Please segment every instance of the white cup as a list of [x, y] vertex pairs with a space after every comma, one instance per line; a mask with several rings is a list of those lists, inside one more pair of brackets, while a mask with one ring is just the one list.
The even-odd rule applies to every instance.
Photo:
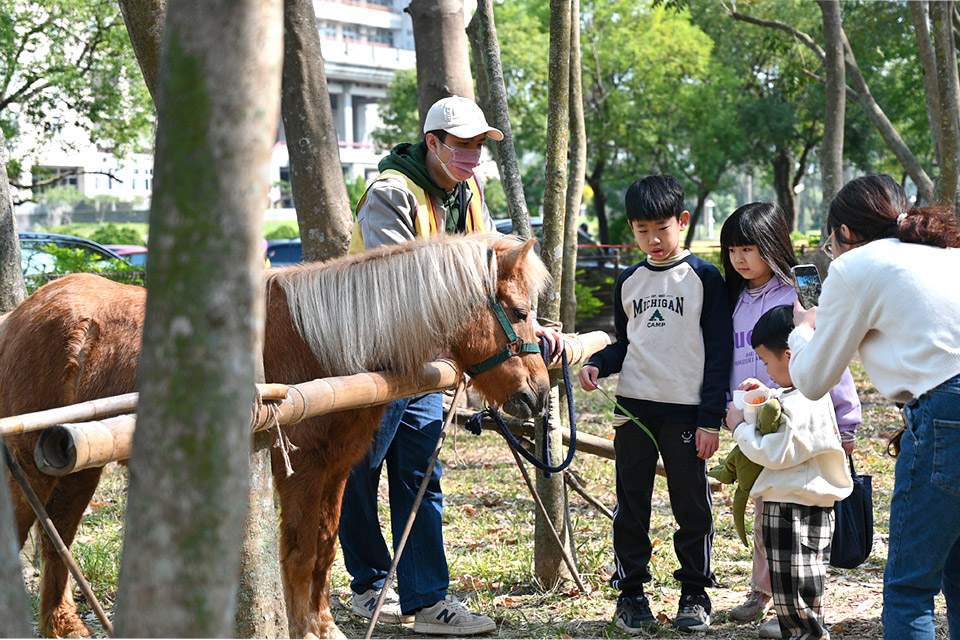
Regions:
[[733, 395], [732, 399], [734, 406], [738, 409], [744, 409], [744, 403], [743, 399], [746, 392], [738, 389], [733, 391]]
[[769, 398], [769, 392], [761, 389], [754, 389], [745, 393], [742, 400], [743, 402], [744, 420], [750, 424], [756, 424], [758, 420], [758, 415], [761, 407], [766, 403]]

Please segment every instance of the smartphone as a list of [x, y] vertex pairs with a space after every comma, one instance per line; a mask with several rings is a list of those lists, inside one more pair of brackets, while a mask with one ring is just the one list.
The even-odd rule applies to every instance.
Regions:
[[812, 264], [804, 264], [792, 267], [792, 271], [794, 276], [795, 286], [801, 304], [806, 310], [818, 305], [819, 296], [821, 292], [821, 280], [817, 267]]

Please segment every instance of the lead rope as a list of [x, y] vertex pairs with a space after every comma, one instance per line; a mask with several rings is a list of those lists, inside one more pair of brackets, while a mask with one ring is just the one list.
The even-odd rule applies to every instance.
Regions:
[[[509, 429], [497, 408], [488, 407], [477, 413], [467, 420], [465, 428], [475, 435], [481, 435], [483, 415], [488, 415], [492, 420], [511, 448], [516, 451], [548, 477], [553, 473], [559, 473], [566, 469], [571, 463], [576, 451], [576, 415], [567, 357], [565, 349], [562, 353], [562, 371], [567, 401], [567, 405], [570, 422], [570, 435], [566, 459], [559, 466], [552, 466], [550, 456], [549, 447], [545, 447], [544, 461], [542, 461], [524, 447]], [[542, 422], [543, 441], [548, 443], [550, 407], [549, 398]], [[540, 345], [545, 364], [549, 362], [549, 345], [545, 338], [541, 338]]]

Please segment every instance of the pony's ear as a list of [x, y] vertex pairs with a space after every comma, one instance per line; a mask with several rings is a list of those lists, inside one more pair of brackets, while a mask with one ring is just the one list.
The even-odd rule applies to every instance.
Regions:
[[524, 264], [530, 251], [534, 248], [537, 239], [530, 239], [523, 243], [509, 249], [498, 257], [498, 262], [501, 268], [501, 272], [505, 274], [511, 273], [520, 265]]

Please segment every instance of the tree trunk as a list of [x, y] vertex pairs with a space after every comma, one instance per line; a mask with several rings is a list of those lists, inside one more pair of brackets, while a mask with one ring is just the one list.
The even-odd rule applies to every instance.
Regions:
[[694, 210], [691, 215], [688, 229], [684, 244], [684, 248], [689, 250], [696, 235], [697, 226], [702, 220], [706, 200], [711, 190], [707, 188], [702, 184], [698, 184], [697, 200]]
[[481, 93], [481, 103], [491, 125], [501, 130], [504, 135], [503, 141], [487, 140], [497, 163], [515, 233], [526, 240], [532, 237], [528, 210], [526, 204], [521, 174], [515, 148], [506, 95], [500, 51], [494, 18], [492, 0], [479, 0], [477, 9], [467, 29], [476, 57], [481, 63], [477, 65], [478, 85], [486, 88]]
[[575, 332], [577, 301], [575, 291], [579, 220], [585, 176], [587, 153], [582, 91], [580, 48], [580, 0], [572, 0], [570, 23], [571, 28], [570, 45], [570, 79], [569, 98], [570, 144], [569, 152], [570, 162], [567, 190], [564, 228], [563, 272], [561, 286], [561, 309], [560, 318], [565, 332]]
[[[560, 307], [559, 285], [562, 279], [562, 258], [569, 123], [571, 32], [571, 0], [550, 0], [549, 94], [548, 131], [546, 149], [545, 190], [543, 208], [543, 235], [541, 241], [541, 257], [553, 277], [553, 284], [541, 295], [539, 314], [551, 320], [558, 320]], [[535, 525], [535, 573], [542, 584], [551, 589], [570, 574], [564, 564], [561, 552], [556, 547], [543, 516], [538, 513]], [[536, 475], [536, 487], [546, 507], [549, 518], [564, 544], [569, 548], [570, 538], [565, 523], [564, 485], [561, 474], [547, 475], [539, 471]], [[537, 449], [540, 454], [549, 449], [553, 460], [561, 460], [561, 439], [558, 420], [554, 420], [547, 442], [538, 436]], [[559, 416], [559, 393], [555, 384], [551, 391], [552, 416]]]
[[288, 638], [289, 634], [282, 587], [277, 518], [271, 467], [270, 448], [275, 432], [255, 434], [251, 464], [252, 470], [247, 515], [244, 533], [241, 573], [234, 624], [234, 638]]
[[330, 102], [318, 29], [311, 0], [284, 0], [284, 52], [282, 86], [282, 115], [290, 162], [290, 177], [292, 194], [297, 213], [305, 261], [320, 261], [344, 255], [348, 251], [352, 227], [352, 214], [339, 154], [339, 145]]
[[820, 229], [826, 229], [826, 219], [830, 203], [843, 185], [843, 156], [846, 92], [846, 76], [844, 58], [842, 21], [839, 0], [818, 0], [823, 17], [825, 39], [826, 67], [826, 108], [824, 120], [824, 132], [820, 150], [820, 161], [823, 193], [820, 217]]
[[158, 97], [158, 75], [167, 5], [167, 0], [118, 0], [125, 24], [146, 85], [156, 105]]
[[[250, 508], [244, 540], [241, 583], [238, 597], [240, 606], [237, 610], [234, 633], [235, 637], [281, 637], [285, 635], [286, 620], [279, 566], [279, 551], [276, 528], [264, 527], [261, 523], [274, 521], [272, 476], [269, 464], [263, 465], [262, 457], [269, 455], [258, 449], [254, 454], [251, 469], [249, 504]], [[155, 102], [158, 96], [157, 81], [166, 10], [166, 0], [152, 0], [149, 4], [127, 0], [120, 0], [121, 7], [142, 72]]]
[[785, 146], [781, 146], [776, 152], [773, 160], [774, 188], [788, 227], [791, 231], [796, 230], [797, 226], [796, 200], [793, 186], [793, 162], [790, 150]]
[[940, 147], [940, 172], [936, 184], [936, 203], [946, 206], [952, 206], [956, 200], [960, 175], [960, 119], [960, 80], [958, 76], [956, 47], [954, 46], [952, 17], [954, 5], [953, 0], [933, 2], [930, 6], [930, 15], [934, 26], [938, 92], [940, 99], [939, 137]]
[[138, 428], [131, 469], [125, 540], [117, 606], [117, 637], [213, 637], [232, 636], [249, 484], [250, 426], [250, 391], [255, 379], [256, 351], [263, 328], [264, 306], [262, 283], [262, 211], [268, 188], [267, 173], [279, 109], [282, 44], [282, 3], [278, 0], [212, 0], [202, 3], [172, 0], [168, 8], [160, 70], [155, 176], [149, 244], [151, 259], [139, 386]]
[[7, 146], [2, 130], [0, 130], [0, 313], [6, 313], [13, 310], [27, 296], [22, 268], [21, 253], [16, 220], [12, 207], [6, 165], [8, 158]]
[[606, 206], [608, 198], [603, 185], [603, 179], [605, 171], [605, 160], [601, 158], [597, 160], [591, 173], [585, 176], [586, 181], [593, 191], [593, 200], [594, 212], [598, 220], [598, 235], [601, 244], [611, 244], [608, 220], [606, 214]]
[[919, 55], [922, 65], [927, 115], [930, 128], [932, 147], [940, 167], [940, 111], [941, 107], [936, 60], [936, 56], [930, 30], [929, 11], [929, 0], [916, 0], [908, 3], [910, 8], [918, 44]]
[[474, 99], [474, 90], [468, 55], [468, 46], [462, 0], [412, 0], [406, 10], [411, 16], [414, 34], [417, 72], [418, 104], [421, 129], [428, 109], [439, 99], [453, 95]]
[[29, 622], [30, 605], [24, 588], [23, 575], [19, 555], [19, 547], [12, 503], [9, 491], [9, 476], [2, 444], [0, 442], [0, 622], [0, 637], [9, 638], [26, 638], [33, 637], [33, 630]]

